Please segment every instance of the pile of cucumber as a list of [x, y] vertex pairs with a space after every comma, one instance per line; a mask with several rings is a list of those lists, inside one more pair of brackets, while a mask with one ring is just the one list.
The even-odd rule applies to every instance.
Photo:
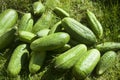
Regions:
[[[50, 65], [48, 64], [44, 64], [45, 61], [47, 61], [47, 56], [52, 55], [51, 53], [52, 51], [55, 55], [50, 62], [50, 63], [54, 63], [52, 65], [54, 69], [59, 70], [65, 71], [70, 70], [76, 80], [83, 80], [88, 76], [89, 76], [94, 70], [96, 75], [102, 75], [108, 68], [112, 67], [115, 62], [117, 54], [116, 51], [120, 49], [120, 43], [118, 42], [107, 42], [99, 43], [98, 41], [102, 39], [104, 34], [102, 25], [101, 24], [97, 19], [93, 12], [89, 11], [91, 10], [86, 10], [87, 19], [90, 27], [88, 27], [79, 22], [70, 16], [70, 14], [66, 12], [66, 11], [59, 7], [56, 7], [53, 9], [46, 11], [46, 7], [39, 1], [33, 3], [33, 13], [25, 13], [18, 19], [19, 16], [17, 11], [13, 9], [7, 9], [1, 13], [0, 14], [0, 51], [5, 51], [8, 49], [13, 49], [10, 47], [14, 47], [14, 48], [11, 55], [7, 65], [6, 72], [10, 77], [15, 77], [20, 74], [22, 68], [24, 68], [24, 65], [29, 64], [26, 66], [28, 70], [29, 75], [30, 74], [38, 74], [41, 69], [41, 67], [46, 67], [42, 65]], [[55, 15], [58, 19], [59, 18], [57, 22], [53, 25], [52, 20]], [[36, 20], [34, 20], [34, 16], [38, 16], [40, 18]]]

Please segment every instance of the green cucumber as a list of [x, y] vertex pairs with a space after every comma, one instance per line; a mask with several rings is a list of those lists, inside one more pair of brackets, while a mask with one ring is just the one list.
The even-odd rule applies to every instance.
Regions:
[[[13, 77], [17, 76], [20, 72], [22, 67], [24, 64], [22, 64], [26, 62], [28, 58], [26, 58], [24, 57], [28, 57], [28, 53], [29, 53], [27, 49], [26, 48], [27, 45], [26, 44], [22, 44], [18, 46], [17, 46], [14, 51], [12, 55], [8, 64], [7, 71], [9, 76], [10, 75], [12, 77]], [[24, 58], [25, 59], [23, 62], [23, 56]]]
[[37, 72], [41, 69], [43, 63], [46, 55], [45, 51], [39, 52], [35, 52], [33, 51], [32, 50], [30, 59], [29, 64], [29, 70], [31, 74], [33, 74]]
[[42, 37], [47, 36], [50, 30], [51, 29], [46, 29], [48, 28], [44, 29], [43, 29], [39, 31], [36, 33], [38, 37]]
[[0, 35], [4, 34], [4, 32], [5, 32], [11, 28], [14, 27], [15, 23], [16, 24], [18, 18], [18, 14], [15, 10], [11, 9], [7, 9], [1, 13], [0, 16]]
[[31, 32], [32, 30], [33, 25], [33, 21], [31, 13], [25, 13], [22, 17], [18, 26], [18, 30], [21, 31], [27, 31]]
[[72, 18], [67, 17], [62, 20], [62, 25], [65, 29], [66, 32], [70, 34], [71, 38], [81, 43], [88, 45], [92, 45], [97, 42], [96, 36], [94, 34], [90, 29], [80, 23], [74, 19]]
[[96, 49], [91, 49], [89, 50], [81, 57], [80, 58], [77, 62], [73, 67], [73, 71], [72, 69], [73, 73], [73, 74], [77, 80], [84, 80], [93, 70], [96, 66], [100, 59], [100, 52]]
[[115, 63], [116, 58], [117, 56], [116, 52], [112, 51], [108, 51], [104, 53], [101, 58], [99, 62], [96, 67], [96, 71], [97, 75], [102, 75], [108, 68], [112, 67]]
[[58, 17], [63, 18], [71, 16], [66, 12], [66, 11], [59, 7], [55, 7], [53, 11]]
[[35, 15], [42, 15], [45, 11], [45, 6], [40, 2], [42, 1], [37, 1], [33, 3], [32, 8], [33, 6], [33, 11]]
[[88, 10], [87, 11], [87, 15], [88, 21], [90, 24], [90, 28], [95, 34], [98, 38], [102, 38], [103, 34], [103, 28], [101, 24], [96, 17], [94, 13]]
[[99, 51], [104, 52], [112, 50], [116, 50], [115, 51], [120, 49], [120, 43], [118, 42], [103, 42], [105, 43], [101, 43], [95, 46]]
[[61, 21], [60, 21], [56, 23], [51, 29], [49, 33], [49, 34], [53, 34], [53, 33], [61, 31]]
[[59, 32], [57, 33], [51, 34], [47, 36], [45, 36], [41, 38], [39, 38], [35, 40], [31, 43], [30, 48], [34, 51], [48, 50], [54, 50], [59, 48], [63, 46], [67, 43], [68, 43], [68, 42], [70, 38], [69, 34], [68, 34], [64, 32]]
[[37, 21], [34, 25], [33, 28], [32, 32], [36, 34], [37, 32], [43, 29], [47, 29], [45, 28], [49, 29], [50, 28], [52, 23], [51, 22], [53, 18], [53, 16], [52, 12], [47, 12], [43, 14], [42, 15]]
[[14, 27], [13, 29], [11, 29], [7, 31], [3, 34], [0, 36], [0, 50], [5, 48], [9, 47], [10, 43], [11, 45], [12, 43], [13, 42], [15, 38], [15, 34], [16, 30]]
[[24, 42], [29, 43], [30, 43], [37, 38], [37, 34], [36, 36], [35, 34], [28, 31], [19, 31], [18, 34], [19, 39]]
[[66, 69], [64, 70], [69, 69], [77, 62], [77, 61], [83, 54], [84, 56], [84, 54], [87, 50], [87, 49], [86, 45], [82, 44], [78, 44], [80, 45], [77, 45], [74, 47], [61, 54], [57, 57], [55, 59], [54, 64], [55, 68], [60, 69], [64, 69], [62, 70]]

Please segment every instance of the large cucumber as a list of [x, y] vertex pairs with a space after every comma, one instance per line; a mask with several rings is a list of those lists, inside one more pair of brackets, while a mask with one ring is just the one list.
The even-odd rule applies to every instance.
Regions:
[[69, 33], [71, 37], [72, 38], [77, 41], [81, 43], [83, 43], [88, 45], [95, 44], [93, 43], [97, 42], [96, 36], [94, 34], [91, 30], [77, 21], [75, 19], [67, 17], [68, 18], [64, 18], [62, 21], [62, 24], [65, 29], [65, 31]]
[[31, 56], [29, 64], [29, 69], [30, 73], [34, 74], [35, 73], [41, 69], [39, 68], [41, 68], [44, 61], [46, 55], [45, 51], [40, 52], [36, 52], [32, 51], [31, 54]]
[[31, 32], [32, 31], [33, 23], [35, 21], [33, 21], [31, 13], [25, 13], [22, 17], [18, 26], [19, 31], [30, 31]]
[[15, 38], [15, 34], [16, 30], [14, 27], [13, 29], [11, 29], [7, 31], [2, 35], [0, 37], [0, 50], [5, 48], [9, 46], [11, 43], [12, 45], [12, 41], [13, 42]]
[[71, 16], [66, 12], [66, 11], [59, 7], [55, 7], [55, 9], [53, 11], [58, 17], [63, 18]]
[[80, 58], [77, 62], [73, 67], [73, 73], [76, 79], [79, 80], [84, 80], [93, 70], [97, 64], [100, 59], [100, 52], [96, 49], [91, 49], [87, 51], [84, 55], [85, 56], [80, 57]]
[[51, 34], [47, 36], [45, 36], [41, 38], [39, 38], [32, 42], [30, 46], [33, 51], [37, 51], [46, 50], [52, 50], [57, 49], [63, 46], [67, 43], [68, 43], [68, 42], [70, 38], [69, 34], [68, 34], [64, 32], [59, 32], [57, 33]]
[[116, 58], [117, 56], [116, 52], [112, 51], [108, 51], [104, 53], [99, 62], [96, 68], [96, 71], [97, 75], [100, 75], [104, 73], [108, 68], [112, 67], [115, 63]]
[[1, 13], [0, 16], [0, 35], [5, 32], [7, 31], [5, 30], [7, 30], [14, 26], [18, 18], [18, 15], [16, 11], [12, 9], [7, 9]]
[[57, 57], [55, 59], [55, 64], [54, 62], [55, 66], [54, 64], [55, 68], [64, 69], [69, 69], [75, 64], [78, 59], [82, 57], [87, 50], [87, 47], [83, 44], [78, 44], [80, 45], [76, 45], [76, 46], [61, 54]]
[[101, 43], [97, 45], [96, 46], [96, 47], [99, 51], [104, 52], [112, 50], [119, 50], [120, 48], [120, 43], [118, 42], [103, 42], [105, 43]]
[[103, 29], [101, 24], [96, 17], [94, 13], [88, 10], [87, 9], [87, 14], [88, 22], [90, 23], [90, 27], [93, 32], [95, 33], [98, 38], [102, 38], [103, 34]]
[[[26, 48], [27, 45], [26, 44], [22, 44], [16, 47], [11, 57], [8, 65], [8, 64], [7, 71], [10, 76], [14, 77], [17, 76], [20, 72], [23, 65], [25, 65], [23, 63], [25, 63], [27, 61], [28, 58], [25, 57], [28, 57], [28, 53], [29, 53], [28, 50]], [[25, 58], [23, 59], [23, 57]], [[24, 59], [25, 59], [25, 60]], [[24, 61], [23, 61], [24, 60]]]

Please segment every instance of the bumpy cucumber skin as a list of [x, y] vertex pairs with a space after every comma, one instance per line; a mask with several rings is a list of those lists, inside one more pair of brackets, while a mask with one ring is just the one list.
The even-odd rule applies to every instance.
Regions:
[[13, 40], [14, 42], [15, 34], [16, 30], [14, 29], [12, 29], [7, 31], [2, 35], [0, 37], [0, 50], [5, 48], [8, 47], [11, 43], [12, 45]]
[[30, 48], [34, 51], [48, 50], [54, 50], [59, 48], [63, 46], [67, 43], [69, 43], [67, 42], [71, 39], [70, 38], [69, 34], [68, 34], [64, 32], [60, 32], [53, 34], [40, 38], [39, 38], [35, 40], [31, 43]]
[[84, 80], [93, 70], [96, 66], [98, 62], [100, 59], [100, 52], [96, 49], [91, 49], [87, 51], [77, 62], [73, 67], [73, 71], [72, 69], [73, 73], [73, 74], [76, 78], [76, 79], [80, 80]]
[[97, 75], [102, 75], [106, 70], [114, 65], [117, 55], [116, 52], [112, 51], [108, 51], [104, 53], [96, 67], [96, 71]]
[[88, 22], [90, 23], [90, 27], [93, 32], [95, 33], [98, 38], [102, 38], [103, 34], [103, 28], [101, 24], [96, 17], [95, 14], [88, 10], [87, 11]]
[[58, 17], [63, 18], [71, 16], [66, 12], [66, 11], [59, 7], [55, 7], [55, 9], [53, 11]]
[[8, 30], [13, 27], [16, 23], [18, 18], [18, 14], [15, 10], [11, 9], [8, 9], [4, 11], [0, 14], [0, 35], [5, 34], [3, 33], [7, 31], [5, 30]]
[[103, 42], [105, 43], [101, 43], [95, 46], [95, 49], [96, 47], [99, 51], [104, 52], [112, 50], [116, 50], [115, 51], [120, 49], [120, 43], [118, 42]]
[[55, 59], [55, 68], [62, 69], [70, 69], [83, 54], [84, 56], [84, 54], [87, 50], [87, 49], [86, 45], [82, 44], [78, 44], [80, 45], [77, 45], [74, 47], [68, 50], [57, 57]]
[[29, 70], [31, 74], [33, 74], [39, 71], [42, 66], [43, 63], [46, 55], [46, 52], [44, 51], [40, 52], [36, 52], [32, 51], [31, 54], [31, 56], [29, 64]]
[[22, 17], [19, 24], [18, 30], [21, 31], [27, 31], [31, 32], [32, 31], [33, 23], [35, 21], [33, 21], [31, 13], [25, 13]]
[[53, 16], [52, 12], [47, 12], [43, 14], [42, 15], [37, 21], [34, 25], [33, 28], [32, 32], [36, 34], [37, 32], [41, 30], [47, 28], [48, 30], [51, 26], [51, 22], [53, 18]]
[[26, 43], [30, 43], [35, 39], [37, 38], [37, 34], [36, 36], [35, 34], [28, 31], [19, 31], [18, 34], [19, 39], [24, 42]]
[[73, 39], [79, 42], [87, 45], [91, 45], [92, 43], [92, 45], [97, 42], [96, 36], [94, 34], [91, 30], [77, 21], [76, 20], [72, 18], [67, 17], [62, 20], [62, 25], [65, 29], [65, 31], [69, 33], [72, 39]]
[[33, 3], [32, 8], [33, 6], [33, 11], [35, 15], [42, 15], [45, 11], [45, 6], [40, 2], [42, 1], [37, 1]]
[[[26, 49], [26, 44], [21, 44], [21, 45], [19, 45], [18, 47], [16, 47], [16, 49], [14, 51], [10, 59], [10, 61], [9, 60], [8, 67], [7, 67], [7, 71], [9, 76], [10, 75], [11, 77], [14, 77], [17, 76], [20, 72], [22, 67], [24, 65], [22, 64], [22, 58], [23, 56], [26, 56], [25, 54], [27, 54], [27, 57], [28, 57], [28, 54], [29, 52], [27, 51], [27, 49]], [[27, 59], [27, 58], [26, 58]], [[27, 60], [26, 61], [27, 61]], [[25, 61], [24, 61], [25, 62]]]

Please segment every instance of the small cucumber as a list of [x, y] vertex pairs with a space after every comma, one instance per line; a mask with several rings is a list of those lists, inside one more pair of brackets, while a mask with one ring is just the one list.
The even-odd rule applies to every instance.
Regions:
[[44, 51], [40, 52], [36, 52], [32, 51], [31, 54], [31, 56], [29, 64], [29, 70], [31, 74], [33, 74], [39, 71], [44, 61], [46, 54], [46, 52]]
[[116, 52], [112, 51], [108, 51], [104, 53], [96, 67], [96, 71], [97, 75], [102, 75], [108, 68], [112, 67], [115, 63], [116, 58], [117, 56]]
[[74, 47], [61, 54], [57, 57], [56, 56], [54, 64], [55, 68], [60, 69], [70, 69], [77, 61], [83, 54], [84, 56], [84, 54], [87, 50], [87, 49], [86, 45], [82, 44], [78, 44], [80, 45], [77, 45]]
[[53, 11], [58, 17], [63, 18], [71, 16], [66, 12], [66, 11], [59, 7], [55, 7], [55, 9]]
[[33, 11], [35, 15], [39, 15], [39, 16], [43, 14], [45, 11], [45, 6], [40, 2], [42, 1], [37, 1], [33, 3], [32, 8], [33, 6]]
[[100, 52], [96, 49], [91, 49], [89, 50], [81, 57], [80, 58], [77, 62], [73, 67], [73, 71], [72, 69], [73, 73], [73, 74], [77, 80], [84, 80], [93, 70], [96, 66], [98, 62], [100, 59]]
[[96, 46], [96, 47], [99, 51], [104, 52], [112, 50], [116, 50], [115, 51], [120, 49], [120, 43], [118, 42], [103, 42], [105, 43], [101, 43], [97, 45]]
[[88, 10], [87, 11], [87, 15], [88, 21], [90, 24], [90, 29], [95, 33], [98, 38], [102, 38], [103, 34], [103, 28], [101, 24], [96, 17], [94, 13]]
[[7, 71], [10, 76], [13, 77], [17, 76], [20, 72], [22, 67], [24, 64], [22, 64], [26, 62], [28, 58], [23, 58], [25, 59], [22, 63], [22, 58], [24, 57], [28, 57], [28, 53], [29, 53], [27, 49], [26, 48], [27, 45], [26, 44], [22, 44], [18, 46], [17, 46], [14, 51], [12, 55], [8, 64]]
[[31, 43], [30, 48], [34, 51], [48, 50], [54, 50], [59, 48], [63, 46], [67, 43], [68, 43], [68, 42], [70, 38], [69, 34], [68, 34], [64, 32], [59, 32], [57, 33], [51, 34], [47, 36], [45, 36], [41, 38], [39, 38], [35, 40]]
[[37, 37], [38, 36], [33, 33], [26, 31], [19, 31], [18, 34], [19, 39], [24, 42], [29, 43], [30, 43], [37, 38]]
[[47, 36], [50, 30], [51, 29], [46, 29], [48, 28], [44, 29], [43, 29], [39, 31], [36, 33], [38, 37], [42, 37]]
[[61, 21], [60, 21], [56, 23], [51, 29], [49, 33], [49, 34], [53, 34], [53, 33], [61, 31], [61, 27], [60, 24], [61, 26]]
[[37, 32], [43, 29], [47, 29], [45, 28], [49, 29], [50, 28], [52, 23], [51, 22], [53, 18], [53, 16], [52, 12], [47, 12], [43, 14], [42, 15], [37, 21], [34, 25], [33, 28], [32, 32], [36, 34]]
[[21, 31], [27, 31], [31, 32], [32, 30], [33, 25], [33, 21], [31, 13], [25, 13], [22, 17], [18, 26], [18, 30]]
[[15, 23], [16, 24], [18, 17], [18, 13], [13, 9], [7, 9], [1, 13], [0, 16], [0, 35], [3, 34], [5, 33], [3, 32], [5, 32], [11, 28], [14, 27]]
[[80, 23], [74, 19], [72, 18], [67, 17], [62, 20], [62, 25], [65, 29], [66, 32], [70, 34], [71, 38], [81, 43], [88, 45], [92, 45], [97, 42], [96, 36], [94, 34], [90, 29]]
[[9, 30], [2, 35], [0, 37], [0, 50], [5, 48], [9, 46], [11, 43], [12, 45], [12, 41], [13, 42], [15, 38], [15, 34], [16, 30], [17, 29], [13, 28]]

